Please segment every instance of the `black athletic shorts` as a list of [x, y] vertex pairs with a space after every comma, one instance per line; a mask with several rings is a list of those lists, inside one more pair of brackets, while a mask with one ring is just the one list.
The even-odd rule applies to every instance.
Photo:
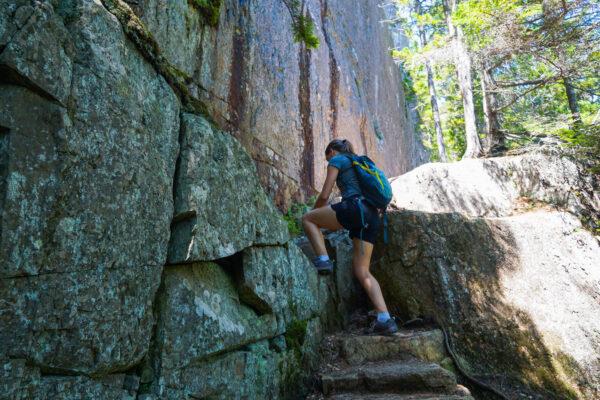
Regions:
[[[354, 198], [345, 199], [338, 203], [331, 205], [332, 209], [336, 212], [336, 217], [339, 222], [345, 229], [349, 230], [349, 236], [352, 238], [361, 238], [360, 232], [362, 227], [361, 219], [361, 215], [359, 207], [359, 197], [352, 197]], [[374, 244], [380, 222], [378, 211], [364, 200], [361, 200], [365, 226], [362, 232], [362, 240]]]

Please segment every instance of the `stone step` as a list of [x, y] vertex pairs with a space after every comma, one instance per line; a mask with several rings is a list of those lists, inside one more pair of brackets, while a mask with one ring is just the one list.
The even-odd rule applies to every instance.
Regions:
[[[416, 331], [400, 330], [395, 336], [367, 336], [363, 335], [357, 336], [348, 335], [339, 337], [338, 344], [340, 350], [340, 354], [350, 365], [358, 365], [367, 362], [383, 360], [394, 358], [403, 354], [409, 354], [423, 360], [438, 363], [442, 363], [448, 356], [445, 349], [443, 332], [438, 329], [433, 330], [414, 332]], [[451, 366], [451, 359], [449, 363]]]
[[358, 391], [366, 392], [409, 393], [429, 392], [445, 394], [457, 394], [457, 384], [455, 375], [436, 364], [426, 362], [419, 360], [409, 360], [405, 361], [368, 363], [358, 366], [350, 366], [334, 372], [326, 373], [321, 376], [322, 390], [325, 395], [337, 393], [350, 393]]
[[345, 393], [343, 394], [339, 394], [327, 397], [327, 400], [475, 400], [471, 395], [451, 395], [431, 393], [405, 394], [384, 393], [376, 394], [354, 393]]

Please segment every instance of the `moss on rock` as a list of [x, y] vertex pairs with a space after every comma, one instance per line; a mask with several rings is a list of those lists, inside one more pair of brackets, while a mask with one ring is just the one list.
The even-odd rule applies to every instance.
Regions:
[[306, 334], [307, 325], [307, 321], [303, 320], [296, 320], [291, 323], [289, 327], [284, 336], [288, 347], [289, 348], [301, 354], [301, 350]]
[[216, 27], [218, 24], [220, 13], [220, 7], [223, 0], [188, 0], [189, 5], [190, 4], [199, 10], [204, 24], [214, 27]]

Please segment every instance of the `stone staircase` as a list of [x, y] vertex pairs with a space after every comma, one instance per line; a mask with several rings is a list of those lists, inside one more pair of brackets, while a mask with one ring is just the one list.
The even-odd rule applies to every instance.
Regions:
[[452, 361], [445, 352], [443, 333], [438, 329], [421, 329], [416, 330], [401, 329], [395, 336], [364, 336], [359, 331], [333, 334], [324, 338], [322, 345], [322, 364], [317, 374], [320, 388], [308, 395], [307, 399], [355, 400], [359, 399], [382, 400], [474, 400], [467, 388], [457, 384]]

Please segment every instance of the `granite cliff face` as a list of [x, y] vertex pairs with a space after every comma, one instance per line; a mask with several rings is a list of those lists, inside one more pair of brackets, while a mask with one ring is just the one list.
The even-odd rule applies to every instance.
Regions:
[[118, 0], [0, 0], [0, 361], [0, 399], [101, 398], [289, 398], [306, 391], [308, 371], [315, 359], [321, 332], [343, 322], [344, 300], [353, 297], [317, 276], [310, 263], [290, 238], [278, 207], [311, 194], [320, 183], [324, 162], [321, 149], [330, 138], [345, 136], [377, 160], [389, 159], [388, 168], [393, 175], [418, 164], [419, 145], [406, 118], [398, 71], [386, 54], [386, 32], [380, 28], [375, 1], [350, 11], [342, 2], [307, 2], [307, 9], [315, 23], [322, 45], [314, 52], [292, 43], [290, 17], [281, 2], [222, 2], [217, 26], [210, 26], [202, 2], [186, 1], [125, 2]]
[[132, 8], [153, 35], [168, 61], [189, 77], [188, 88], [196, 96], [206, 102], [208, 108], [219, 124], [238, 139], [255, 160], [262, 185], [279, 208], [285, 208], [291, 200], [302, 199], [319, 191], [325, 177], [324, 147], [333, 138], [348, 138], [359, 152], [367, 154], [382, 165], [388, 176], [396, 176], [424, 162], [424, 154], [415, 135], [404, 98], [400, 72], [388, 54], [393, 45], [387, 27], [378, 21], [385, 18], [376, 1], [347, 2], [326, 0], [310, 0], [305, 2], [305, 9], [316, 27], [315, 32], [321, 44], [318, 49], [309, 51], [302, 45], [293, 43], [290, 15], [282, 0], [254, 1], [223, 0], [217, 27], [198, 24], [200, 11], [189, 0], [171, 1], [151, 0], [133, 4]]

